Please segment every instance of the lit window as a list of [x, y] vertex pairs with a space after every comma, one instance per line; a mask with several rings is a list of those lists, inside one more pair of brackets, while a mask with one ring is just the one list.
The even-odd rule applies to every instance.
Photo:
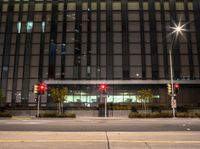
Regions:
[[17, 23], [17, 33], [21, 33], [21, 27], [22, 25], [20, 21], [18, 22]]
[[4, 72], [8, 71], [8, 66], [6, 65], [3, 66], [3, 70]]
[[45, 21], [42, 21], [42, 23], [41, 27], [43, 34], [45, 32], [45, 28], [46, 24]]
[[89, 66], [87, 66], [87, 73], [91, 73], [91, 67]]
[[27, 32], [30, 33], [32, 32], [33, 26], [33, 21], [28, 21], [27, 24]]
[[61, 46], [61, 55], [67, 54], [66, 53], [66, 47], [65, 49], [66, 45], [64, 42]]

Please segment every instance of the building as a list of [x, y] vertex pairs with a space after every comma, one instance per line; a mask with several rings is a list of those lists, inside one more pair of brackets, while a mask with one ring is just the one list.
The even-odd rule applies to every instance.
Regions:
[[[172, 31], [169, 27], [181, 20], [182, 23], [186, 23], [185, 28], [184, 37], [179, 36], [172, 47], [174, 82], [180, 84], [179, 94], [176, 97], [178, 105], [183, 106], [185, 105], [195, 107], [200, 106], [200, 0], [194, 0], [100, 0], [0, 0], [0, 86], [7, 101], [12, 106], [18, 105], [27, 106], [35, 106], [35, 97], [32, 91], [32, 87], [35, 83], [42, 82], [47, 83], [49, 87], [56, 86], [67, 86], [69, 90], [69, 95], [67, 98], [68, 105], [80, 102], [82, 106], [90, 106], [97, 103], [99, 98], [98, 85], [103, 83], [108, 84], [108, 102], [120, 103], [131, 102], [137, 102], [135, 94], [138, 89], [145, 88], [151, 88], [155, 94], [155, 98], [156, 103], [166, 106], [170, 106], [170, 98], [167, 93], [167, 85], [170, 81], [169, 49], [172, 43], [172, 39], [175, 35], [168, 36]], [[43, 106], [48, 106], [51, 101], [50, 93], [45, 93], [42, 97]]]

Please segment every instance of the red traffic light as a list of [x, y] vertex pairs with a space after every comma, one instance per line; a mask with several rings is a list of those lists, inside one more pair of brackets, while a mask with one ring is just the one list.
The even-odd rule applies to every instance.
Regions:
[[178, 84], [174, 84], [174, 91], [175, 95], [177, 95], [179, 91], [180, 85]]
[[103, 83], [101, 86], [102, 91], [103, 90], [105, 89], [105, 85]]
[[40, 88], [41, 90], [44, 89], [44, 85], [41, 85]]
[[39, 84], [39, 92], [40, 94], [44, 94], [45, 89], [45, 85], [46, 84], [43, 83]]
[[180, 85], [179, 84], [175, 84], [174, 87], [178, 89], [180, 88]]
[[107, 84], [100, 84], [99, 89], [101, 91], [107, 91]]

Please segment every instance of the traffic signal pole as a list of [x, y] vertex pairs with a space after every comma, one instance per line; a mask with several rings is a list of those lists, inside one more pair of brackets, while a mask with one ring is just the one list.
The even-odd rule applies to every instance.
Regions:
[[40, 101], [41, 95], [38, 96], [37, 94], [37, 117], [40, 117]]
[[105, 98], [105, 119], [107, 116], [107, 95]]
[[[100, 93], [101, 102], [103, 97], [104, 99], [104, 114], [106, 115], [104, 115], [106, 119], [107, 115], [107, 111], [108, 113], [107, 108], [107, 93], [106, 95], [107, 88], [107, 84], [100, 84], [99, 87], [98, 91], [99, 89]], [[105, 97], [103, 93], [105, 93], [106, 96]]]
[[44, 94], [46, 87], [47, 86], [43, 83], [39, 83], [38, 87], [37, 90], [38, 88], [37, 93], [37, 117], [41, 116], [40, 115], [40, 105], [41, 99], [41, 95]]

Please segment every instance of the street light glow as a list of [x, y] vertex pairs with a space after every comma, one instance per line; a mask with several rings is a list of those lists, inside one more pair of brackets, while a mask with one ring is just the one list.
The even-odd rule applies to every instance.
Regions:
[[180, 32], [181, 31], [181, 27], [178, 26], [176, 29], [176, 32]]
[[[178, 25], [174, 23], [174, 26], [170, 27], [173, 31], [172, 31], [172, 34], [176, 33], [176, 34], [178, 34], [184, 31], [186, 31], [185, 26], [186, 26], [186, 24], [183, 24], [182, 26], [181, 22], [178, 23]], [[181, 20], [180, 20], [181, 21]]]
[[172, 31], [168, 36], [170, 36], [174, 34], [176, 34], [176, 39], [179, 35], [180, 33], [183, 38], [184, 38], [183, 32], [187, 31], [187, 29], [185, 28], [188, 23], [186, 23], [182, 24], [181, 19], [181, 17], [179, 21], [177, 25], [175, 22], [173, 22], [173, 26], [169, 27]]

